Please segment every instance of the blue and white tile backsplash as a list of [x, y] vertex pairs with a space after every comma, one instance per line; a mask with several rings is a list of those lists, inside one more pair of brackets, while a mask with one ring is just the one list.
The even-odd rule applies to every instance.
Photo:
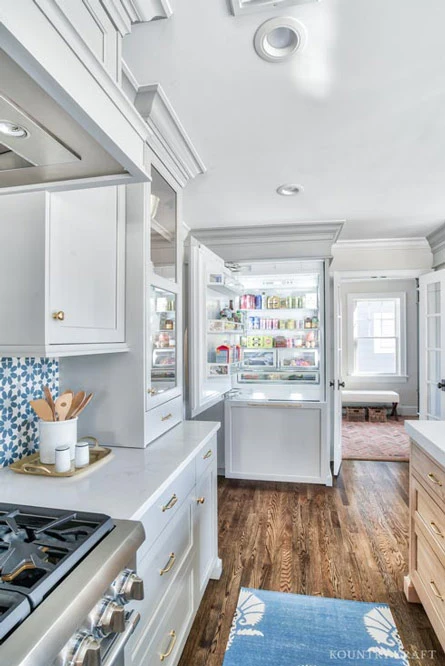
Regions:
[[0, 467], [6, 466], [24, 456], [33, 453], [38, 448], [38, 419], [29, 404], [30, 400], [43, 397], [42, 386], [48, 385], [52, 393], [57, 395], [59, 386], [59, 364], [57, 359], [35, 358], [0, 358]]

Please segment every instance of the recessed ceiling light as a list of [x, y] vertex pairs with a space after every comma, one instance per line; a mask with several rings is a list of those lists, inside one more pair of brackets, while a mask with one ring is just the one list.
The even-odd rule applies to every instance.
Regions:
[[303, 187], [301, 185], [295, 184], [285, 184], [280, 186], [279, 186], [276, 191], [279, 195], [286, 196], [293, 196], [298, 194], [304, 191]]
[[292, 17], [277, 17], [267, 21], [260, 26], [257, 31], [254, 38], [254, 46], [258, 55], [265, 60], [271, 62], [279, 62], [287, 60], [304, 47], [306, 42], [306, 30], [303, 24]]
[[0, 133], [7, 137], [18, 138], [24, 138], [29, 135], [28, 131], [22, 126], [16, 124], [12, 122], [4, 120], [0, 120]]

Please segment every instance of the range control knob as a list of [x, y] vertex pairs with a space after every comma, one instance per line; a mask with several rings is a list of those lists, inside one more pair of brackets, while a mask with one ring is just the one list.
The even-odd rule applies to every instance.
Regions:
[[97, 633], [102, 637], [104, 637], [112, 633], [122, 633], [125, 629], [125, 610], [123, 606], [111, 600], [104, 600], [98, 622], [96, 628]]
[[144, 587], [143, 580], [133, 571], [129, 569], [125, 569], [112, 584], [113, 593], [115, 597], [124, 604], [134, 600], [138, 601], [144, 599]]
[[68, 662], [74, 666], [101, 666], [100, 643], [95, 639], [93, 635], [87, 634], [77, 634], [73, 641], [73, 647], [71, 653], [71, 660]]

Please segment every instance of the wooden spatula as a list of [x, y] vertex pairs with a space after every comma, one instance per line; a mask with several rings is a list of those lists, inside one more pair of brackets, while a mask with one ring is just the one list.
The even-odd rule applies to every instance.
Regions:
[[71, 406], [67, 416], [66, 419], [71, 419], [84, 400], [86, 395], [84, 391], [79, 391], [79, 392], [75, 394], [72, 400]]
[[53, 416], [52, 420], [55, 420], [55, 404], [50, 390], [48, 386], [43, 386], [43, 390], [46, 398], [46, 400], [50, 407], [52, 411]]
[[79, 415], [91, 401], [93, 397], [93, 393], [90, 393], [90, 394], [86, 396], [81, 404], [73, 414], [71, 417], [72, 418], [79, 416]]
[[55, 412], [57, 421], [62, 421], [66, 420], [67, 415], [71, 407], [73, 397], [71, 393], [66, 393], [59, 396], [55, 402]]
[[33, 400], [29, 401], [32, 408], [40, 419], [46, 421], [54, 421], [54, 415], [52, 410], [50, 406], [47, 401], [42, 398], [42, 399]]

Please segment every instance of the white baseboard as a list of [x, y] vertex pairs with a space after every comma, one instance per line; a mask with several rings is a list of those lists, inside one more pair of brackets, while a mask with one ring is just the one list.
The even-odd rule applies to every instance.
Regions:
[[402, 405], [400, 406], [399, 406], [397, 412], [398, 410], [399, 415], [406, 416], [418, 416], [418, 407], [416, 406], [409, 406]]

